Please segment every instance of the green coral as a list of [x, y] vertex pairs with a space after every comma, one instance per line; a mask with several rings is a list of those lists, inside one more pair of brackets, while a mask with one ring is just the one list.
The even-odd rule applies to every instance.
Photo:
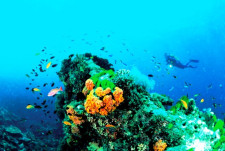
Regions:
[[221, 146], [225, 141], [225, 136], [223, 136], [225, 135], [221, 136], [220, 140], [217, 141], [213, 147], [213, 149], [219, 149]]
[[103, 71], [97, 74], [93, 75], [90, 79], [92, 79], [94, 84], [95, 84], [96, 87], [102, 87], [104, 89], [108, 88], [108, 86], [111, 90], [114, 89], [115, 85], [111, 80], [115, 77], [115, 74], [113, 70], [104, 70], [103, 68]]
[[219, 119], [216, 123], [213, 129], [213, 131], [215, 131], [219, 129], [221, 133], [222, 129], [223, 131], [224, 121]]

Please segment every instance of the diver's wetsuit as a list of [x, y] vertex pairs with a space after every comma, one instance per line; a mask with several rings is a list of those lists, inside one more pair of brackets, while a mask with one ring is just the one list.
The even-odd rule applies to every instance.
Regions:
[[165, 55], [165, 56], [167, 64], [170, 64], [171, 65], [182, 69], [187, 68], [196, 68], [196, 65], [195, 67], [190, 65], [188, 65], [192, 62], [198, 63], [200, 61], [196, 60], [191, 60], [187, 63], [185, 65], [183, 64], [177, 59], [173, 56], [166, 54]]

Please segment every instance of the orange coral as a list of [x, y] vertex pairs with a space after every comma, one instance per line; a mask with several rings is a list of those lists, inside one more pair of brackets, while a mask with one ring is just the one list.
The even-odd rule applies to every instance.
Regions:
[[86, 80], [85, 85], [88, 90], [93, 90], [94, 86], [95, 86], [92, 80], [91, 79], [87, 79], [89, 80]]
[[75, 125], [79, 125], [83, 123], [85, 121], [81, 119], [83, 118], [81, 117], [76, 116], [77, 114], [77, 113], [73, 108], [73, 107], [69, 105], [68, 104], [67, 109], [66, 111], [69, 118]]
[[72, 120], [75, 125], [79, 125], [83, 123], [85, 121], [81, 119], [83, 118], [82, 117], [74, 116], [69, 116], [70, 120]]
[[167, 145], [164, 141], [163, 143], [161, 139], [157, 141], [153, 146], [154, 151], [164, 151], [166, 149]]
[[[123, 90], [118, 87], [116, 87], [114, 92], [113, 93], [114, 98], [113, 100], [112, 95], [108, 95], [111, 91], [112, 90], [108, 87], [104, 91], [102, 87], [99, 87], [94, 90], [94, 88], [93, 90], [94, 85], [92, 80], [88, 79], [85, 84], [86, 86], [84, 87], [87, 87], [83, 89], [83, 93], [86, 94], [86, 90], [91, 90], [89, 94], [87, 96], [86, 101], [84, 104], [85, 109], [87, 112], [88, 113], [92, 114], [96, 114], [98, 113], [105, 116], [109, 113], [115, 110], [117, 106], [119, 106], [120, 103], [124, 101], [123, 94]], [[97, 97], [103, 97], [103, 100], [101, 100]], [[97, 95], [96, 97], [94, 94], [94, 93]]]
[[115, 91], [113, 93], [114, 98], [116, 102], [115, 105], [118, 106], [119, 106], [120, 103], [124, 101], [123, 94], [123, 90], [118, 87], [115, 87]]
[[103, 106], [103, 102], [100, 100], [95, 96], [94, 96], [93, 92], [94, 94], [94, 90], [92, 90], [88, 96], [87, 94], [87, 98], [86, 101], [84, 105], [87, 112], [91, 114], [95, 114], [99, 112], [99, 109]]
[[99, 87], [95, 89], [95, 91], [96, 95], [100, 97], [104, 96], [103, 92], [104, 92], [102, 87]]
[[116, 101], [112, 99], [112, 95], [106, 95], [103, 99], [103, 104], [106, 106], [104, 108], [109, 112], [113, 111], [117, 108], [114, 107], [115, 102]]
[[99, 87], [95, 89], [95, 92], [97, 96], [101, 97], [106, 95], [111, 92], [111, 89], [110, 88], [106, 88], [104, 91], [102, 87]]
[[82, 93], [86, 96], [89, 90], [85, 87], [87, 86], [85, 86], [82, 91]]
[[112, 95], [107, 95], [103, 98], [103, 102], [104, 108], [100, 109], [100, 112], [98, 112], [102, 115], [106, 115], [104, 116], [108, 115], [108, 113], [113, 111], [117, 108], [115, 107], [114, 106], [115, 101], [112, 99]]

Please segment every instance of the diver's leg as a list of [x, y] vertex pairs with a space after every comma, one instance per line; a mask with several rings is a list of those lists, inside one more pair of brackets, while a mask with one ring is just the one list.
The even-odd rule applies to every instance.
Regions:
[[200, 60], [191, 60], [193, 59], [189, 60], [188, 64], [187, 62], [186, 65], [187, 67], [191, 62], [196, 63], [200, 62], [198, 61]]

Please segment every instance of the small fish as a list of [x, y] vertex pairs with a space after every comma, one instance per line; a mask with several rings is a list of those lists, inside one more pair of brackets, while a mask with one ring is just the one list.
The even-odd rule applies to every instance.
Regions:
[[197, 97], [201, 94], [195, 94], [194, 97]]
[[114, 125], [108, 124], [106, 125], [104, 126], [106, 127], [116, 127]]
[[42, 49], [42, 52], [46, 51], [44, 50], [46, 49]]
[[52, 57], [49, 58], [51, 59], [56, 58], [54, 57], [56, 56], [52, 56]]
[[174, 75], [173, 76], [175, 79], [178, 78]]
[[29, 87], [24, 88], [27, 90], [29, 90]]
[[46, 101], [46, 99], [40, 104], [45, 105]]
[[34, 81], [34, 79], [31, 80]]
[[53, 64], [52, 67], [56, 67], [57, 65], [58, 64]]
[[212, 84], [210, 84], [209, 86], [208, 84], [208, 89], [211, 89], [212, 88]]
[[47, 108], [48, 106], [49, 105], [45, 105], [44, 108]]
[[104, 47], [103, 47], [99, 50], [104, 50], [106, 48]]
[[70, 122], [66, 121], [62, 122], [66, 125], [71, 126], [72, 124]]
[[30, 77], [27, 73], [26, 75], [25, 73], [26, 77], [30, 78]]
[[51, 85], [52, 88], [54, 85], [54, 81]]
[[125, 64], [121, 59], [120, 61], [123, 65], [127, 66], [127, 64]]
[[40, 72], [45, 72], [47, 70], [43, 70], [42, 67], [42, 66], [39, 68]]
[[182, 103], [184, 108], [185, 108], [187, 111], [188, 107], [187, 103], [183, 100], [181, 100]]
[[41, 92], [40, 94], [41, 98], [43, 96]]
[[213, 97], [210, 99], [214, 100], [217, 98]]
[[173, 91], [174, 89], [173, 85], [169, 90], [169, 92]]
[[203, 97], [200, 102], [203, 103], [204, 101]]
[[149, 74], [148, 73], [148, 77], [153, 77], [155, 75]]
[[62, 87], [58, 88], [56, 88], [51, 90], [48, 94], [48, 96], [53, 96], [57, 94], [61, 91], [63, 91]]
[[51, 62], [49, 62], [46, 67], [48, 70], [49, 66], [50, 68]]
[[33, 109], [34, 107], [34, 106], [29, 104], [29, 105], [26, 106], [26, 109]]
[[40, 92], [40, 89], [36, 88], [33, 88], [32, 91], [39, 92]]
[[39, 109], [43, 108], [41, 106], [37, 105], [36, 104], [35, 108]]
[[49, 111], [46, 112], [47, 114], [51, 112]]
[[38, 100], [41, 98], [37, 97]]
[[183, 87], [188, 88], [190, 85], [191, 87], [191, 84], [186, 82], [185, 81], [185, 86]]
[[43, 86], [44, 87], [49, 83], [44, 83]]

